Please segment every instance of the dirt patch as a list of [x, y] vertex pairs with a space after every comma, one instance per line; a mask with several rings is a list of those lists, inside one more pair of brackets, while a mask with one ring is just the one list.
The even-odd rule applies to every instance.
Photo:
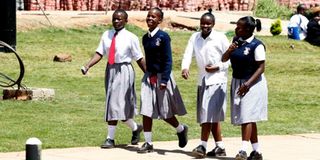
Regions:
[[[52, 26], [63, 28], [70, 28], [85, 27], [96, 24], [111, 24], [111, 19], [112, 11], [107, 12], [100, 12], [88, 11], [84, 12], [76, 11], [51, 11], [45, 12], [46, 16], [41, 12], [39, 11], [17, 11], [17, 31], [24, 31]], [[192, 30], [199, 27], [199, 19], [204, 12], [185, 12], [169, 11], [165, 11], [164, 20], [161, 24], [160, 27], [164, 29], [175, 30], [179, 29], [188, 30]], [[235, 26], [232, 22], [236, 22], [239, 18], [248, 15], [252, 15], [252, 12], [215, 12], [216, 23], [213, 29], [220, 31], [225, 32], [234, 30]], [[147, 11], [128, 11], [129, 18], [128, 23], [133, 24], [144, 29], [147, 29], [147, 26], [145, 22]], [[269, 31], [271, 24], [274, 20], [261, 18], [262, 24], [262, 31], [255, 34], [262, 35], [271, 35]], [[286, 30], [287, 22], [282, 20], [282, 26], [283, 30], [282, 34], [286, 35]]]
[[[52, 26], [62, 28], [78, 28], [85, 27], [96, 24], [111, 24], [111, 13], [105, 14], [105, 12], [95, 12], [91, 13], [85, 12], [84, 13], [80, 12], [49, 12], [44, 14], [40, 12], [19, 12], [17, 15], [17, 31], [26, 31], [39, 28], [44, 28]], [[180, 22], [173, 22], [171, 18], [173, 16], [169, 16], [164, 18], [163, 22], [160, 25], [161, 28], [172, 30], [195, 30], [196, 26], [194, 22], [186, 21], [190, 23], [183, 22], [183, 24]], [[146, 30], [147, 26], [145, 20], [145, 15], [148, 13], [140, 12], [130, 12], [129, 19], [129, 24], [133, 24], [141, 28]]]

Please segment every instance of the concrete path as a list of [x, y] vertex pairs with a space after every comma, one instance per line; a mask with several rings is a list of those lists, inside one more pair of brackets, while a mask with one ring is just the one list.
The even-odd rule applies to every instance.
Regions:
[[[62, 149], [48, 149], [42, 150], [42, 160], [181, 160], [196, 159], [191, 156], [191, 150], [199, 144], [199, 140], [189, 140], [188, 145], [184, 148], [179, 148], [177, 141], [158, 142], [154, 142], [154, 147], [155, 149], [153, 153], [143, 154], [139, 154], [135, 152], [142, 143], [138, 146], [126, 145], [119, 145], [115, 148], [111, 149], [101, 149], [97, 147], [70, 148]], [[320, 160], [320, 134], [300, 134], [298, 135], [270, 136], [260, 136], [259, 138], [261, 149], [263, 153], [264, 160]], [[227, 153], [226, 157], [217, 158], [223, 160], [232, 160], [237, 153], [242, 141], [238, 136], [233, 138], [224, 138]], [[0, 153], [0, 160], [25, 160], [25, 153], [23, 150], [22, 152]], [[214, 147], [212, 143], [207, 145], [210, 151]], [[214, 158], [204, 158], [207, 159], [216, 159]]]

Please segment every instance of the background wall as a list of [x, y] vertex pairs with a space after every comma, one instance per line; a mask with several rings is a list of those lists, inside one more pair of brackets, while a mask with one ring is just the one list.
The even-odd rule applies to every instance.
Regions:
[[[114, 10], [120, 6], [122, 8], [126, 10], [147, 10], [151, 8], [156, 6], [160, 7], [164, 10], [190, 11], [206, 10], [210, 8], [214, 10], [218, 10], [247, 11], [253, 10], [257, 0], [23, 0], [23, 7], [19, 7], [25, 10], [39, 10], [39, 6], [37, 2], [42, 6], [44, 10], [68, 10], [93, 11]], [[281, 4], [293, 8], [299, 3], [304, 3], [309, 7], [313, 6], [318, 3], [320, 3], [319, 0], [276, 0]], [[21, 4], [22, 0], [18, 0]]]

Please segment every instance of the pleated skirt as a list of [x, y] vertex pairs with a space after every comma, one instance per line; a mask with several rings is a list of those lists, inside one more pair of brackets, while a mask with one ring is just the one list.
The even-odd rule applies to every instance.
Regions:
[[173, 117], [174, 115], [178, 115], [181, 116], [186, 114], [187, 112], [180, 93], [178, 88], [173, 78], [172, 73], [168, 82], [167, 83], [167, 88], [163, 90], [160, 90], [159, 87], [161, 76], [161, 74], [157, 74], [157, 84], [155, 85], [151, 85], [150, 82], [150, 73], [145, 73], [144, 77], [142, 78], [141, 91], [141, 105], [140, 114], [154, 119], [167, 119]]
[[202, 86], [198, 86], [197, 99], [197, 122], [201, 124], [204, 123], [215, 123], [217, 122], [224, 121], [226, 112], [226, 108], [227, 104], [226, 97], [227, 84], [225, 83], [215, 84], [207, 86], [206, 87], [203, 80]]
[[133, 68], [130, 63], [119, 63], [111, 65], [108, 64], [106, 69], [105, 78], [106, 103], [105, 106], [105, 121], [118, 120], [126, 120], [134, 117], [137, 113], [136, 98], [135, 85], [134, 80], [135, 82], [135, 73]]
[[240, 103], [237, 103], [235, 99], [237, 98], [237, 97], [236, 93], [241, 84], [242, 84], [247, 81], [244, 79], [237, 79], [233, 78], [231, 84], [231, 118], [231, 123], [235, 125], [240, 125], [245, 123], [262, 121], [266, 121], [268, 118], [268, 94], [267, 83], [266, 79], [263, 74], [254, 85], [252, 85], [250, 89], [245, 96], [241, 97], [240, 98]]

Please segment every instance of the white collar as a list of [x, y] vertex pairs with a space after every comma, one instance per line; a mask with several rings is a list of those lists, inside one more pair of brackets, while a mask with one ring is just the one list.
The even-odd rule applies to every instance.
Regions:
[[118, 31], [115, 31], [117, 30], [113, 29], [114, 30], [114, 34], [117, 32], [117, 35], [120, 35], [118, 34], [126, 30], [124, 27], [123, 29], [122, 29]]
[[148, 29], [148, 35], [149, 37], [153, 37], [159, 30], [159, 27], [156, 27], [151, 33]]
[[254, 33], [252, 36], [245, 40], [247, 43], [251, 43], [254, 38]]

